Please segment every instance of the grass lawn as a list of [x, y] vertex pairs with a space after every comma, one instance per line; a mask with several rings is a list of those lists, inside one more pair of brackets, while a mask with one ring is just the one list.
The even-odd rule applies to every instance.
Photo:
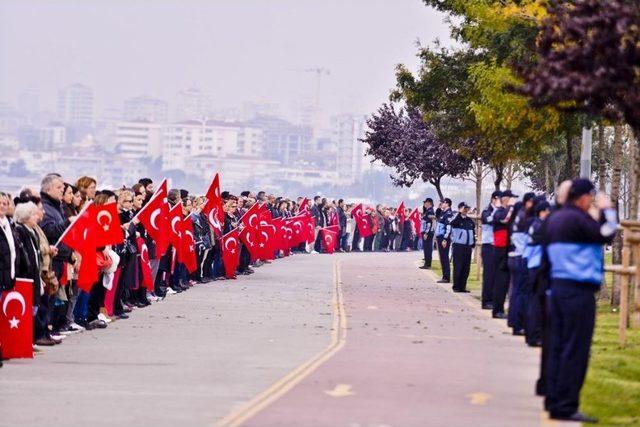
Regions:
[[[598, 313], [596, 321], [596, 328], [592, 346], [591, 360], [585, 384], [581, 394], [581, 410], [600, 419], [599, 426], [640, 426], [640, 329], [628, 329], [627, 334], [627, 347], [621, 348], [618, 344], [618, 313], [614, 312], [607, 301], [599, 301], [598, 306]], [[472, 263], [467, 288], [477, 296], [481, 288], [481, 280], [476, 279], [477, 264]], [[433, 270], [437, 277], [441, 277], [442, 271], [439, 261], [433, 260]], [[612, 275], [607, 273], [605, 280], [610, 288], [612, 281]], [[604, 261], [611, 264], [611, 253], [607, 253]]]

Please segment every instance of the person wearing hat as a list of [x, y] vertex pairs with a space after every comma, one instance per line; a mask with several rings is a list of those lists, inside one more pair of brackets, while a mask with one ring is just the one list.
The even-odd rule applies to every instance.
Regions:
[[470, 269], [472, 252], [476, 242], [475, 229], [475, 222], [467, 216], [470, 208], [465, 202], [461, 202], [458, 206], [458, 211], [452, 219], [450, 223], [451, 231], [452, 256], [453, 268], [453, 292], [470, 292], [466, 289], [466, 285]]
[[493, 214], [492, 223], [493, 227], [494, 263], [494, 276], [492, 317], [504, 319], [507, 317], [504, 311], [504, 305], [509, 285], [510, 278], [508, 264], [509, 230], [511, 221], [515, 211], [514, 206], [516, 202], [517, 195], [513, 194], [510, 190], [504, 190], [500, 196], [500, 202]]
[[[593, 183], [587, 179], [575, 179], [570, 187], [566, 204], [547, 219], [543, 237], [550, 266], [550, 294], [548, 298], [549, 342], [545, 406], [553, 419], [587, 422], [597, 422], [597, 420], [579, 412], [579, 397], [587, 370], [591, 343], [594, 329], [596, 310], [595, 294], [599, 289], [604, 277], [604, 255], [602, 245], [613, 242], [617, 225], [617, 213], [611, 206], [611, 200], [603, 194], [596, 195]], [[594, 220], [589, 213], [594, 201], [599, 213], [599, 220]]]
[[542, 324], [545, 289], [540, 279], [540, 268], [542, 260], [543, 250], [541, 243], [542, 237], [541, 233], [542, 229], [542, 224], [549, 214], [550, 210], [550, 205], [542, 195], [542, 198], [536, 198], [533, 210], [534, 214], [533, 219], [527, 231], [528, 238], [525, 251], [526, 255], [527, 279], [524, 291], [526, 300], [525, 311], [525, 338], [526, 342], [529, 346], [538, 347], [542, 346]]
[[453, 213], [451, 209], [452, 201], [448, 198], [444, 198], [440, 205], [440, 213], [437, 220], [435, 235], [436, 237], [438, 252], [443, 274], [442, 278], [437, 283], [450, 283], [450, 262], [449, 257], [450, 245], [449, 247], [451, 229], [450, 222], [453, 216]]
[[426, 198], [423, 203], [423, 211], [421, 221], [421, 236], [423, 243], [424, 264], [420, 269], [431, 269], [432, 260], [433, 244], [434, 231], [433, 222], [435, 218], [435, 213], [433, 207], [433, 199], [429, 198]]
[[524, 325], [524, 315], [526, 303], [525, 292], [524, 294], [527, 278], [527, 273], [525, 255], [526, 244], [528, 239], [527, 230], [532, 218], [535, 193], [529, 192], [523, 196], [523, 203], [516, 203], [510, 231], [510, 244], [508, 254], [508, 264], [511, 280], [510, 285], [508, 322], [513, 330], [513, 334], [521, 336], [525, 334]]
[[493, 250], [493, 215], [500, 203], [501, 191], [494, 191], [491, 196], [491, 200], [488, 206], [481, 213], [481, 238], [482, 280], [481, 303], [483, 309], [493, 309], [493, 303], [494, 266]]

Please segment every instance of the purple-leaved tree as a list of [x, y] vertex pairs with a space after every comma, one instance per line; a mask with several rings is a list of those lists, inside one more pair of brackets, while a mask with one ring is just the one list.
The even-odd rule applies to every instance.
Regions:
[[367, 145], [367, 153], [384, 164], [395, 169], [395, 175], [391, 175], [394, 185], [401, 186], [411, 186], [417, 178], [434, 185], [440, 199], [444, 197], [441, 188], [441, 181], [444, 176], [459, 177], [469, 171], [472, 162], [445, 143], [436, 139], [418, 110], [414, 108], [396, 110], [393, 105], [385, 104], [367, 121], [369, 129], [361, 141]]

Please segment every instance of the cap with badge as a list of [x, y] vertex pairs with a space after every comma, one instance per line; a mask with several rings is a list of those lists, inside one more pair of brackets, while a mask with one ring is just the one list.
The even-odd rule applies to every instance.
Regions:
[[588, 179], [580, 178], [574, 180], [571, 186], [569, 194], [572, 199], [576, 199], [581, 196], [587, 194], [595, 194], [595, 187], [593, 183]]
[[510, 190], [509, 189], [502, 192], [500, 197], [504, 198], [505, 197], [515, 198], [519, 197], [519, 196], [515, 194]]
[[502, 192], [498, 190], [499, 191], [494, 191], [491, 196], [492, 201], [493, 199], [502, 197]]
[[443, 202], [449, 205], [450, 206], [452, 206], [452, 200], [449, 198], [445, 198], [444, 197]]
[[458, 209], [469, 208], [471, 207], [464, 202], [461, 202], [460, 204], [459, 202]]

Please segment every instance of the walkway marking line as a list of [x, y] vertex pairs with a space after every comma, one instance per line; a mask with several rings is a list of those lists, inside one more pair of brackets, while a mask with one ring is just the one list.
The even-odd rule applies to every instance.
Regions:
[[340, 270], [341, 260], [335, 260], [333, 268], [334, 287], [332, 300], [333, 316], [330, 343], [327, 348], [304, 362], [240, 408], [232, 412], [214, 425], [216, 427], [238, 427], [279, 399], [319, 368], [323, 364], [343, 348], [346, 342], [347, 328], [347, 320], [344, 303]]

